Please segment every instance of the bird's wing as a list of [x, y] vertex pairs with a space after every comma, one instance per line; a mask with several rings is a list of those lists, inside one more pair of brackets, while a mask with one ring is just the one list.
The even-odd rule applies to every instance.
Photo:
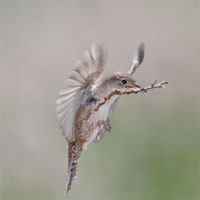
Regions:
[[106, 60], [106, 56], [105, 51], [102, 46], [94, 44], [85, 54], [83, 59], [77, 62], [75, 68], [72, 72], [70, 77], [66, 80], [64, 89], [60, 91], [58, 100], [57, 101], [57, 116], [59, 123], [61, 129], [68, 142], [72, 142], [76, 139], [75, 130], [75, 122], [77, 113], [82, 101], [84, 95], [98, 79], [99, 79], [103, 72]]

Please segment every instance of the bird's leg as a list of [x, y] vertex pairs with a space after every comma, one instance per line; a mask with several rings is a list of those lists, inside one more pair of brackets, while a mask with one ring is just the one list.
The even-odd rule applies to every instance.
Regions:
[[[104, 134], [104, 129], [100, 126], [104, 125], [102, 126], [107, 130], [105, 131], [109, 131], [110, 133], [111, 127], [110, 123], [111, 124], [109, 119], [105, 120], [107, 121], [103, 120], [99, 120], [92, 129], [92, 133], [91, 131], [92, 134], [93, 132], [97, 127], [98, 129], [98, 131], [96, 136], [94, 140], [95, 143], [99, 141], [103, 138]], [[91, 134], [90, 133], [88, 139], [89, 138], [93, 136]]]
[[111, 130], [111, 121], [108, 117], [105, 122], [104, 120], [105, 123], [104, 124], [105, 126], [107, 131], [110, 132]]
[[99, 126], [103, 125], [105, 127], [106, 131], [109, 131], [110, 133], [111, 129], [111, 123], [109, 119], [107, 118], [106, 122], [105, 120], [101, 120], [97, 122], [97, 126], [101, 127]]
[[[99, 129], [102, 124], [106, 130], [106, 131], [110, 132], [111, 130], [111, 122], [109, 118], [107, 118], [106, 121], [104, 120], [99, 121], [98, 123], [100, 124], [99, 127]], [[98, 140], [102, 138], [103, 138], [104, 134], [104, 132], [102, 128], [101, 131], [98, 132], [97, 137]]]

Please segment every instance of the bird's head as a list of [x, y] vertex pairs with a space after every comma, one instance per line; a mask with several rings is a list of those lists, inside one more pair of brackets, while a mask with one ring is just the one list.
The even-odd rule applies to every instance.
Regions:
[[129, 72], [118, 72], [107, 77], [104, 81], [105, 85], [104, 84], [105, 88], [107, 88], [117, 90], [123, 92], [133, 90], [137, 91], [138, 90], [141, 88], [134, 78], [133, 79], [133, 75], [137, 68], [139, 67], [143, 60], [144, 56], [144, 45], [145, 44], [141, 43], [138, 49], [137, 53], [133, 59], [132, 65], [130, 67], [128, 71]]
[[124, 92], [125, 91], [135, 90], [136, 92], [139, 88], [140, 90], [140, 87], [135, 80], [129, 73], [123, 72], [118, 72], [114, 74], [109, 76], [105, 82], [109, 88], [120, 91]]

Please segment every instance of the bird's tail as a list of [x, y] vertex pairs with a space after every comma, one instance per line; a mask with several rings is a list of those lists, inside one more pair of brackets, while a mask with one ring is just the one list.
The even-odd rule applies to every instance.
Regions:
[[80, 156], [81, 151], [79, 150], [75, 144], [76, 143], [69, 143], [68, 146], [68, 175], [66, 181], [66, 185], [64, 193], [65, 196], [71, 188], [72, 184], [75, 180], [77, 175], [78, 165], [78, 160]]

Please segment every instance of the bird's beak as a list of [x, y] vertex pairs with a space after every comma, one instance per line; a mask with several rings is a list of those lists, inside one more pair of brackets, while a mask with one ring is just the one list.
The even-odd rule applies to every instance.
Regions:
[[135, 90], [135, 91], [140, 90], [141, 86], [137, 85], [133, 86], [128, 86], [128, 88]]

